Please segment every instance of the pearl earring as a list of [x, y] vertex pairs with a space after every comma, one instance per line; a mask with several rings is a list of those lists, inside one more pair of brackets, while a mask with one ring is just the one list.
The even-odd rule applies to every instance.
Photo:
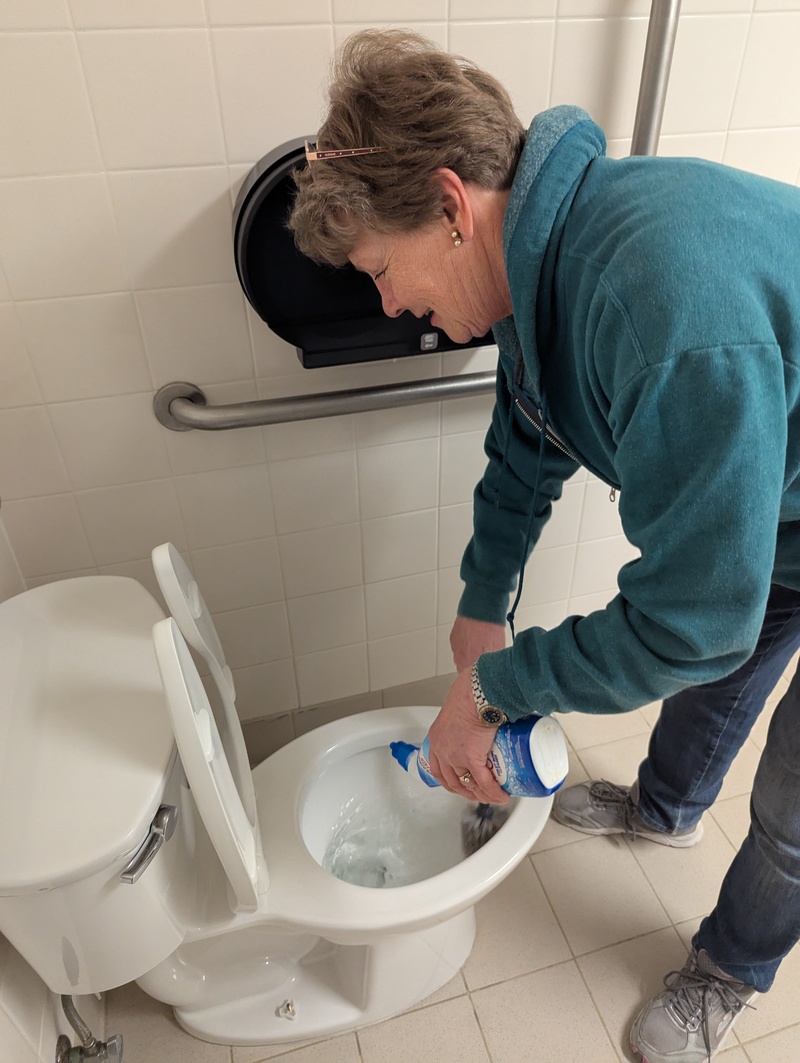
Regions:
[[461, 246], [462, 242], [461, 233], [457, 230], [453, 230], [451, 233], [455, 248]]

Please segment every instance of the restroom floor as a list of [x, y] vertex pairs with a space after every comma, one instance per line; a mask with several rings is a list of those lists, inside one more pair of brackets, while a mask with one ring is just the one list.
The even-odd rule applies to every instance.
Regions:
[[[788, 684], [784, 677], [730, 771], [716, 803], [704, 819], [705, 836], [697, 847], [681, 850], [614, 837], [589, 838], [550, 821], [532, 851], [510, 877], [477, 906], [478, 932], [474, 949], [462, 972], [439, 992], [409, 1012], [358, 1031], [296, 1046], [237, 1048], [205, 1044], [182, 1033], [167, 1008], [150, 999], [134, 985], [108, 994], [107, 1030], [125, 1036], [125, 1063], [258, 1063], [275, 1058], [287, 1063], [498, 1063], [625, 1063], [634, 1060], [627, 1046], [629, 1026], [641, 1004], [660, 989], [663, 975], [683, 965], [689, 941], [702, 916], [713, 906], [721, 879], [749, 825], [749, 792], [771, 711]], [[719, 1058], [724, 1063], [796, 1063], [800, 1056], [800, 946], [784, 961], [773, 989], [739, 1020]], [[599, 776], [623, 783], [633, 779], [658, 710], [653, 706], [619, 717], [560, 716], [571, 745], [569, 783]]]

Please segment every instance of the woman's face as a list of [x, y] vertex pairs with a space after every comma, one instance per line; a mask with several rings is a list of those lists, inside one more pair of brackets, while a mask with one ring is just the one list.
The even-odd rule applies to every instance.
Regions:
[[453, 225], [445, 217], [425, 228], [408, 233], [396, 234], [367, 233], [348, 256], [355, 268], [371, 275], [381, 296], [384, 312], [392, 318], [407, 310], [420, 318], [431, 311], [431, 324], [459, 343], [468, 343], [472, 338], [483, 336], [499, 318], [491, 306], [491, 277], [487, 277], [473, 243], [465, 242], [457, 247], [452, 236]]

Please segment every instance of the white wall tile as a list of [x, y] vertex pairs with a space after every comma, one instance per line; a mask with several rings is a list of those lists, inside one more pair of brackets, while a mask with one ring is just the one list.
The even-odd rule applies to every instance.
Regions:
[[187, 539], [192, 550], [275, 536], [275, 526], [267, 467], [255, 465], [196, 474], [176, 478], [175, 482], [185, 523]]
[[263, 431], [267, 453], [270, 461], [278, 461], [354, 449], [355, 429], [353, 415], [346, 415], [285, 423], [266, 426]]
[[156, 388], [175, 380], [195, 381], [200, 385], [254, 379], [254, 366], [242, 291], [237, 283], [208, 286], [164, 289], [137, 292], [136, 302], [140, 312], [148, 359]]
[[206, 0], [210, 25], [249, 25], [315, 23], [324, 23], [330, 21], [330, 0], [304, 0], [300, 5], [294, 0], [270, 0], [266, 3], [262, 0]]
[[476, 431], [481, 432], [485, 435], [490, 426], [495, 394], [491, 394], [464, 399], [452, 400], [442, 403], [442, 414], [441, 418], [443, 435]]
[[439, 444], [436, 438], [378, 447], [359, 448], [357, 457], [361, 519], [368, 519], [436, 507], [438, 499], [438, 466]]
[[321, 85], [334, 47], [331, 26], [213, 29], [212, 36], [224, 132], [229, 161], [234, 162], [254, 162], [284, 141], [315, 132], [319, 126], [322, 109]]
[[800, 11], [770, 14], [758, 13], [752, 17], [745, 55], [730, 124], [731, 129], [753, 129], [800, 125], [800, 66], [797, 61], [800, 44]]
[[367, 635], [372, 640], [413, 631], [419, 628], [429, 628], [435, 626], [437, 617], [436, 598], [436, 573], [430, 572], [402, 578], [367, 584], [365, 588]]
[[[3, 518], [13, 545], [13, 549], [24, 576], [28, 578], [93, 568], [95, 561], [79, 513], [75, 498], [71, 493], [18, 501], [3, 500]], [[58, 529], [58, 535], [51, 534], [54, 528]]]
[[0, 125], [3, 129], [3, 150], [0, 154], [0, 176], [43, 174], [55, 171], [65, 173], [100, 169], [100, 158], [74, 35], [66, 33], [0, 34]]
[[296, 657], [295, 664], [299, 696], [301, 706], [309, 706], [369, 691], [366, 645], [362, 643], [354, 645]]
[[0, 267], [0, 302], [11, 301], [11, 296], [3, 270]]
[[206, 31], [202, 30], [167, 30], [81, 33], [79, 44], [104, 161], [110, 170], [213, 164], [223, 162], [225, 157]]
[[584, 491], [586, 486], [584, 482], [565, 483], [561, 498], [553, 504], [550, 519], [545, 526], [536, 547], [538, 549], [576, 542], [579, 538], [579, 527], [584, 506]]
[[50, 405], [49, 415], [73, 488], [77, 490], [116, 485], [163, 478], [171, 473], [162, 429], [152, 414], [152, 394], [146, 393]]
[[233, 674], [236, 691], [236, 704], [239, 717], [242, 721], [252, 720], [288, 712], [298, 707], [299, 703], [293, 659], [286, 659], [234, 670]]
[[632, 18], [560, 20], [556, 37], [552, 87], [550, 104], [574, 104], [584, 107], [602, 128], [608, 138], [630, 136], [633, 128], [648, 20]]
[[500, 80], [511, 96], [516, 112], [526, 126], [534, 115], [548, 106], [555, 33], [555, 22], [548, 20], [533, 22], [504, 22], [452, 23], [450, 29], [450, 51], [467, 57]]
[[359, 447], [375, 446], [415, 439], [438, 437], [440, 420], [440, 403], [425, 403], [413, 406], [359, 413], [355, 417], [356, 440]]
[[569, 545], [542, 549], [535, 549], [528, 561], [525, 572], [521, 605], [527, 608], [541, 603], [564, 600], [568, 597], [576, 550], [580, 550], [580, 546]]
[[412, 21], [396, 19], [393, 15], [382, 18], [374, 12], [378, 11], [374, 6], [369, 21], [351, 22], [337, 21], [334, 26], [334, 34], [335, 42], [337, 49], [350, 35], [367, 28], [400, 28], [418, 33], [441, 48], [447, 50], [448, 24], [444, 21]]
[[441, 446], [440, 506], [452, 505], [472, 500], [474, 490], [477, 483], [485, 471], [487, 460], [483, 447], [485, 432], [480, 431], [442, 437]]
[[527, 606], [521, 606], [517, 611], [515, 622], [515, 630], [519, 632], [528, 628], [537, 627], [550, 630], [558, 626], [565, 618], [567, 614], [567, 603], [565, 599], [548, 602], [542, 602]]
[[139, 391], [151, 391], [152, 383], [133, 297], [129, 292], [61, 299], [40, 300], [18, 303], [19, 317], [44, 398], [48, 402], [117, 395]]
[[41, 401], [41, 395], [23, 334], [13, 304], [0, 302], [0, 347], [3, 353], [0, 363], [0, 408], [6, 408], [36, 404]]
[[405, 633], [368, 642], [370, 689], [378, 690], [425, 678], [434, 674], [436, 669], [436, 628], [429, 628]]
[[464, 584], [460, 577], [459, 567], [441, 568], [437, 574], [437, 623], [446, 625], [449, 632], [456, 617], [458, 604], [464, 589]]
[[105, 177], [99, 174], [13, 179], [0, 182], [0, 227], [4, 235], [3, 267], [12, 296], [16, 299], [35, 299], [116, 291], [128, 287]]
[[271, 538], [232, 544], [192, 551], [190, 565], [207, 605], [212, 612], [219, 612], [283, 599], [283, 589], [277, 539]]
[[285, 591], [289, 598], [363, 583], [361, 551], [361, 531], [359, 523], [352, 523], [280, 536], [278, 541]]
[[366, 630], [364, 589], [359, 586], [287, 600], [292, 650], [295, 655], [301, 655], [366, 641]]
[[358, 507], [355, 456], [351, 451], [309, 458], [302, 458], [273, 463], [270, 469], [277, 527], [280, 534], [309, 530], [330, 525], [351, 523], [358, 519]]
[[71, 24], [66, 0], [40, 0], [35, 4], [31, 4], [29, 0], [1, 0], [0, 5], [0, 30], [22, 30], [69, 29]]
[[442, 507], [439, 514], [439, 538], [437, 564], [440, 569], [446, 567], [460, 565], [464, 551], [473, 533], [473, 515], [471, 502], [454, 506]]
[[364, 576], [367, 583], [433, 570], [436, 563], [436, 537], [437, 515], [435, 509], [416, 513], [404, 514], [362, 522], [362, 532]]
[[334, 20], [338, 22], [365, 22], [385, 19], [394, 22], [404, 22], [443, 19], [447, 18], [447, 0], [393, 0], [389, 3], [372, 0], [332, 0]]
[[26, 498], [59, 493], [70, 489], [70, 485], [56, 439], [44, 407], [26, 407], [6, 410], [0, 422], [0, 489], [4, 500]]
[[181, 552], [187, 549], [186, 535], [174, 483], [169, 479], [79, 492], [75, 495], [82, 522], [97, 564], [107, 564], [148, 558], [154, 545], [170, 540]]
[[215, 614], [213, 618], [229, 667], [236, 669], [289, 658], [291, 651], [286, 605], [282, 600], [257, 606]]
[[[255, 427], [224, 431], [195, 430], [184, 432], [162, 429], [173, 473], [177, 475], [228, 468], [263, 462], [265, 453], [261, 428]], [[210, 406], [251, 401], [256, 398], [254, 382], [243, 382], [234, 384], [204, 385], [202, 389]]]
[[787, 129], [735, 131], [728, 132], [722, 161], [728, 165], [788, 183], [794, 183], [800, 166], [800, 128]]
[[123, 255], [134, 288], [165, 288], [235, 281], [235, 269], [230, 247], [231, 214], [228, 169], [221, 166], [210, 168], [179, 169], [112, 173], [108, 177]]
[[664, 112], [662, 130], [665, 134], [715, 131], [726, 128], [730, 116], [750, 24], [750, 15], [683, 16], [677, 36]]
[[490, 9], [484, 0], [450, 0], [449, 16], [451, 20], [481, 20], [490, 17], [497, 20], [542, 18], [556, 15], [556, 0], [493, 0]]
[[[719, 133], [661, 135], [658, 146], [658, 155], [668, 157], [686, 157], [701, 158], [716, 162], [722, 162], [725, 148], [726, 135], [723, 131]], [[630, 149], [630, 143], [624, 153], [629, 155]]]
[[578, 544], [573, 578], [570, 594], [575, 596], [592, 594], [616, 589], [618, 572], [622, 565], [638, 556], [638, 552], [621, 536]]
[[613, 502], [610, 498], [610, 490], [607, 485], [593, 477], [586, 485], [583, 510], [580, 525], [579, 538], [582, 542], [624, 534], [619, 516], [619, 493]]
[[197, 27], [205, 25], [205, 14], [203, 8], [203, 0], [172, 0], [167, 4], [157, 0], [69, 0], [75, 27], [79, 29], [122, 29], [166, 27], [170, 26]]

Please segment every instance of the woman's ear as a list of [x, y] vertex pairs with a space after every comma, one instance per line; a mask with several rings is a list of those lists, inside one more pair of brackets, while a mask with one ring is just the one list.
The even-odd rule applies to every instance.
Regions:
[[449, 233], [457, 229], [463, 243], [473, 238], [474, 222], [471, 200], [466, 186], [455, 172], [447, 168], [439, 168], [434, 174], [433, 178], [440, 186], [443, 215], [443, 222], [448, 228]]

